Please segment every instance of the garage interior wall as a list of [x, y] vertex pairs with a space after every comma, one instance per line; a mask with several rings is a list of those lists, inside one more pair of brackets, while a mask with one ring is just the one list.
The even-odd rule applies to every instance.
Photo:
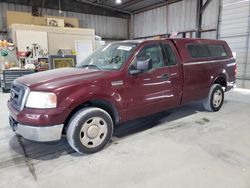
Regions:
[[[95, 34], [102, 37], [104, 39], [115, 40], [119, 39], [120, 40], [128, 39], [128, 20], [123, 18], [110, 17], [104, 16], [85, 14], [73, 12], [63, 12], [63, 14], [59, 14], [58, 10], [44, 8], [43, 13], [44, 15], [69, 17], [78, 18], [80, 23], [80, 27], [83, 28], [88, 28], [95, 29]], [[0, 31], [6, 30], [6, 12], [7, 10], [14, 11], [19, 11], [32, 13], [31, 12], [32, 7], [23, 5], [8, 3], [0, 3]]]
[[[98, 35], [109, 41], [127, 39], [129, 29], [127, 24], [131, 24], [133, 28], [131, 32], [132, 38], [145, 38], [160, 35], [170, 34], [173, 32], [195, 31], [197, 28], [196, 24], [197, 20], [197, 0], [185, 0], [135, 14], [133, 16], [133, 22], [128, 23], [128, 19], [78, 13], [72, 12], [64, 12], [64, 14], [59, 14], [58, 10], [48, 9], [44, 8], [44, 15], [74, 17], [79, 19], [81, 29], [82, 28], [94, 28], [96, 31], [96, 35]], [[227, 41], [233, 52], [236, 52], [237, 68], [237, 83], [238, 87], [250, 88], [250, 55], [249, 51], [250, 19], [250, 4], [249, 0], [212, 0], [204, 11], [202, 18], [202, 30], [209, 30], [206, 32], [202, 32], [201, 37], [204, 38], [218, 38]], [[5, 14], [7, 10], [29, 12], [31, 12], [31, 7], [22, 5], [7, 3], [0, 3], [0, 30], [6, 30], [6, 16]], [[219, 27], [219, 31], [215, 30]], [[203, 4], [207, 2], [204, 0]]]
[[236, 52], [237, 70], [237, 86], [244, 88], [250, 88], [250, 55], [249, 51], [250, 45], [249, 47], [250, 24], [250, 4], [249, 0], [222, 0], [222, 7], [220, 23], [220, 39], [227, 41], [233, 52]]
[[[246, 88], [250, 88], [250, 39], [249, 41], [250, 33], [250, 0], [212, 0], [205, 10], [202, 16], [202, 30], [205, 31], [201, 33], [201, 38], [219, 39], [226, 40], [234, 53], [236, 51], [237, 70], [238, 68], [237, 77], [237, 87]], [[145, 38], [160, 35], [170, 34], [173, 32], [184, 32], [190, 30], [196, 30], [196, 23], [197, 13], [193, 10], [197, 10], [197, 0], [184, 0], [182, 1], [139, 13], [134, 15], [134, 22], [133, 26], [134, 30], [133, 32], [134, 38]], [[205, 0], [202, 2], [206, 4]]]
[[[134, 38], [138, 38], [149, 37], [159, 35], [170, 34], [173, 32], [179, 32], [194, 31], [195, 33], [196, 28], [197, 12], [196, 14], [197, 6], [197, 0], [184, 0], [164, 6], [136, 14], [134, 14], [134, 33], [133, 31]], [[204, 11], [202, 19], [202, 30], [217, 30], [219, 11], [219, 0], [212, 0]], [[217, 31], [210, 31], [208, 32], [203, 32], [201, 36], [205, 38], [216, 38], [217, 34]], [[206, 0], [202, 3], [206, 3]]]
[[[203, 14], [202, 17], [202, 25], [201, 27], [203, 31], [209, 31], [207, 32], [202, 32], [201, 34], [201, 38], [215, 39], [218, 38], [219, 17], [220, 11], [220, 0], [212, 0], [209, 4], [207, 8], [205, 9]], [[215, 30], [216, 31], [211, 31], [211, 30]], [[205, 3], [206, 1], [202, 2]]]

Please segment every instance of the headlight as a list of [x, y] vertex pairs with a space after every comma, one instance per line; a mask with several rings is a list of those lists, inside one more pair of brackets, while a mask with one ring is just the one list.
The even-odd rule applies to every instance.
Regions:
[[55, 94], [54, 93], [44, 92], [39, 92], [31, 91], [28, 96], [27, 102], [26, 103], [26, 107], [35, 108], [56, 108], [57, 104], [57, 98]]

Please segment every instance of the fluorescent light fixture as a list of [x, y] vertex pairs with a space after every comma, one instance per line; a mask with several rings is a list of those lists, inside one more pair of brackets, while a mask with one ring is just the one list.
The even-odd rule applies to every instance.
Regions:
[[61, 0], [58, 0], [59, 11], [58, 9], [59, 14], [62, 14], [63, 13], [61, 7]]
[[116, 2], [115, 0], [116, 4], [121, 4], [122, 2], [122, 0], [116, 0]]

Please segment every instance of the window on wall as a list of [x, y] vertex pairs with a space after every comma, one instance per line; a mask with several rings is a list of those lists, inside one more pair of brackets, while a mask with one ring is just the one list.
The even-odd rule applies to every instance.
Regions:
[[167, 62], [166, 61], [167, 65], [168, 66], [172, 66], [177, 64], [176, 58], [174, 53], [170, 45], [168, 44], [163, 44], [163, 46], [165, 53], [165, 58]]
[[227, 54], [223, 45], [217, 44], [213, 45], [201, 44], [189, 44], [187, 48], [192, 58], [198, 58], [215, 57], [227, 57]]

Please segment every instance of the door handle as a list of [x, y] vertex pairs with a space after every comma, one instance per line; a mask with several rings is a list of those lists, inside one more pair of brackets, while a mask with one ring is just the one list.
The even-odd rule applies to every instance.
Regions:
[[167, 74], [162, 74], [161, 78], [164, 82], [165, 81], [169, 79], [169, 75]]

